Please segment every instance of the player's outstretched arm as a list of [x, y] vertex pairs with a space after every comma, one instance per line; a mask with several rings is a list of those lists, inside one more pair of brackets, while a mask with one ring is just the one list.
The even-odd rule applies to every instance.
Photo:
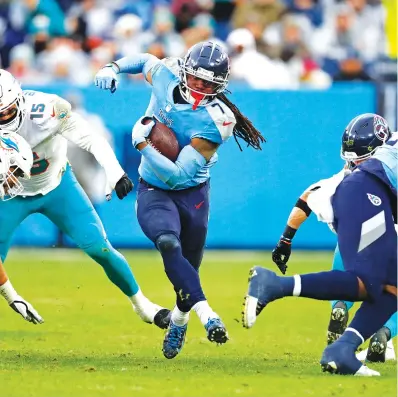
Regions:
[[63, 123], [60, 132], [65, 138], [74, 143], [83, 149], [93, 154], [100, 165], [104, 168], [107, 178], [108, 183], [111, 189], [106, 196], [109, 201], [112, 189], [114, 189], [119, 199], [123, 199], [132, 191], [134, 186], [132, 182], [124, 171], [116, 157], [116, 156], [106, 139], [95, 134], [87, 121], [79, 115], [69, 110], [69, 114]]
[[125, 57], [110, 63], [101, 68], [96, 75], [94, 81], [95, 85], [100, 89], [109, 90], [113, 93], [116, 91], [118, 84], [118, 79], [117, 75], [121, 73], [137, 74], [142, 73], [148, 82], [152, 85], [152, 76], [151, 71], [154, 66], [160, 63], [160, 59], [150, 54], [144, 53], [142, 54], [137, 54], [133, 56]]
[[303, 222], [308, 218], [311, 213], [311, 209], [308, 206], [307, 199], [312, 190], [312, 186], [303, 193], [297, 201], [290, 214], [284, 231], [274, 250], [272, 252], [272, 259], [277, 265], [281, 272], [285, 275], [287, 268], [287, 263], [291, 254], [291, 246], [293, 238]]
[[132, 138], [132, 145], [137, 148], [146, 159], [160, 180], [167, 184], [170, 188], [174, 188], [178, 185], [182, 185], [192, 179], [199, 169], [201, 169], [210, 159], [216, 151], [219, 145], [210, 141], [200, 138], [193, 138], [190, 144], [184, 147], [181, 151], [175, 163], [168, 159], [147, 143], [146, 139], [149, 135], [151, 130], [154, 125], [153, 121], [145, 125], [142, 121], [148, 117], [142, 117], [136, 123], [133, 129]]
[[18, 313], [26, 320], [35, 324], [40, 324], [44, 322], [43, 318], [39, 314], [33, 307], [31, 304], [18, 295], [8, 278], [7, 273], [0, 259], [0, 293], [7, 301], [10, 306], [14, 311]]

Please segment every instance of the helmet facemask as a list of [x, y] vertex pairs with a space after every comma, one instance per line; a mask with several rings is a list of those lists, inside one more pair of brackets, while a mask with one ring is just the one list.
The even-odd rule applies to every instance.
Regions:
[[[226, 76], [215, 76], [214, 72], [200, 67], [196, 69], [187, 65], [187, 59], [189, 56], [188, 52], [180, 71], [180, 91], [183, 98], [188, 102], [193, 104], [194, 111], [199, 106], [205, 106], [214, 99], [216, 95], [224, 91], [228, 84], [229, 69]], [[190, 75], [207, 82], [211, 83], [214, 88], [212, 93], [203, 92], [190, 87], [188, 84], [188, 76]]]
[[26, 116], [25, 100], [22, 93], [21, 91], [12, 103], [5, 107], [0, 109], [0, 134], [14, 133], [19, 131]]

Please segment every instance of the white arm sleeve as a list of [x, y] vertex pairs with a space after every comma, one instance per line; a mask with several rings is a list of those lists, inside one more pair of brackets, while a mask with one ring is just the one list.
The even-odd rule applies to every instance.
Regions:
[[64, 122], [60, 132], [66, 139], [74, 143], [83, 149], [93, 154], [100, 165], [104, 168], [109, 185], [114, 189], [115, 185], [125, 173], [118, 161], [110, 145], [104, 138], [96, 134], [91, 130], [91, 126], [79, 115], [71, 111], [69, 118]]

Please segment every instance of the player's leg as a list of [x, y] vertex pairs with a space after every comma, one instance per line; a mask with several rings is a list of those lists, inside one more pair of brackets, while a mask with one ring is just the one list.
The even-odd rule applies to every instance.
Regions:
[[[381, 328], [384, 324], [397, 309], [396, 296], [383, 290], [384, 285], [397, 286], [397, 240], [393, 222], [392, 205], [387, 188], [372, 176], [363, 172], [357, 172], [351, 178], [350, 183], [343, 182], [337, 191], [333, 204], [338, 227], [338, 239], [344, 266], [347, 272], [356, 275], [364, 285], [367, 297], [341, 338], [325, 349], [321, 362], [325, 370], [342, 373], [369, 375], [355, 355], [356, 350], [360, 344]], [[359, 207], [356, 211], [354, 205]], [[351, 200], [351, 204], [346, 203]]]
[[30, 197], [24, 198], [19, 196], [7, 201], [0, 201], [0, 259], [4, 262], [7, 256], [10, 246], [13, 234], [16, 229], [29, 214], [36, 212], [36, 208], [39, 200], [35, 197]]
[[[176, 205], [171, 198], [172, 193], [149, 187], [144, 183], [140, 183], [138, 188], [137, 207], [137, 217], [142, 230], [149, 239], [154, 242], [162, 257], [166, 274], [173, 286], [175, 291], [180, 297], [180, 301], [184, 303], [184, 307], [178, 308], [182, 312], [187, 306], [189, 311], [189, 309], [197, 302], [205, 299], [200, 283], [198, 274], [182, 253], [180, 237], [181, 228], [179, 211]], [[163, 352], [166, 358], [173, 358], [180, 352], [184, 344], [188, 320], [187, 316], [183, 315], [178, 318], [174, 317], [166, 334], [163, 346]]]
[[152, 303], [143, 295], [125, 258], [116, 250], [112, 246], [107, 238], [101, 221], [92, 204], [76, 179], [69, 166], [58, 187], [45, 196], [46, 201], [41, 211], [45, 215], [52, 221], [65, 233], [72, 238], [77, 245], [94, 260], [102, 266], [107, 276], [131, 301], [135, 310], [142, 320], [151, 323], [155, 321], [156, 325], [161, 326], [154, 318], [161, 308]]
[[[182, 230], [181, 231], [181, 239], [184, 257], [188, 259], [192, 266], [198, 271], [202, 260], [207, 233], [209, 214], [209, 183], [200, 187], [177, 193], [175, 200], [180, 210]], [[212, 342], [221, 343], [225, 343], [228, 339], [227, 331], [219, 316], [213, 310], [210, 306], [207, 300], [199, 300], [196, 302], [191, 301], [190, 306], [186, 306], [177, 294], [177, 307], [173, 312], [172, 317], [176, 311], [179, 316], [179, 308], [184, 308], [184, 312], [188, 312], [191, 308], [195, 311], [206, 330], [208, 339]]]
[[397, 334], [397, 312], [395, 312], [385, 324], [370, 338], [369, 345], [368, 349], [366, 349], [357, 354], [357, 358], [362, 361], [375, 362], [383, 362], [391, 360], [396, 360], [395, 350], [393, 345], [392, 340]]
[[[353, 302], [337, 300], [331, 301], [332, 309], [330, 316], [330, 320], [328, 325], [327, 336], [327, 344], [331, 344], [341, 336], [344, 331], [346, 327], [348, 322], [349, 316], [348, 312], [353, 305]], [[334, 254], [332, 266], [332, 270], [337, 270], [344, 271], [344, 267], [343, 263], [339, 249], [337, 244]]]
[[[391, 285], [396, 285], [396, 279], [390, 273], [397, 270], [391, 264], [396, 263], [396, 259], [397, 240], [393, 222], [392, 209], [387, 190], [380, 182], [364, 172], [358, 172], [350, 175], [340, 184], [334, 196], [333, 204], [335, 216], [338, 222], [338, 242], [344, 265], [346, 271], [333, 271], [308, 274], [291, 277], [279, 277], [273, 272], [258, 266], [251, 269], [248, 294], [245, 299], [243, 317], [244, 325], [249, 328], [254, 324], [256, 318], [265, 306], [274, 300], [289, 296], [298, 296], [321, 300], [337, 300], [360, 301], [375, 296], [381, 292], [383, 286], [382, 282], [388, 278]], [[376, 192], [370, 194], [381, 198], [378, 206], [373, 205], [368, 196], [366, 189]], [[384, 261], [379, 261], [382, 256]]]

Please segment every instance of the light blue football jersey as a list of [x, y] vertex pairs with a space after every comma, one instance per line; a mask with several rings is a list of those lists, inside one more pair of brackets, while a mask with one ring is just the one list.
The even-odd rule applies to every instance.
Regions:
[[397, 195], [397, 184], [398, 162], [398, 134], [396, 131], [387, 142], [381, 146], [377, 148], [372, 158], [359, 165], [359, 168], [375, 175], [388, 185], [394, 194]]
[[[155, 118], [173, 130], [181, 149], [185, 146], [190, 144], [191, 138], [202, 138], [220, 145], [227, 141], [232, 135], [236, 121], [232, 112], [227, 106], [217, 99], [204, 106], [199, 106], [195, 111], [192, 104], [175, 104], [173, 98], [173, 91], [180, 82], [178, 71], [180, 62], [178, 58], [168, 58], [156, 64], [151, 70], [152, 80], [152, 95], [145, 115]], [[179, 190], [196, 186], [210, 179], [210, 168], [219, 160], [216, 152], [207, 164], [201, 168], [193, 178], [185, 183], [177, 186], [172, 190]], [[148, 183], [165, 190], [170, 190], [170, 187], [160, 180], [153, 171], [146, 159], [142, 155], [139, 171], [140, 176]]]

